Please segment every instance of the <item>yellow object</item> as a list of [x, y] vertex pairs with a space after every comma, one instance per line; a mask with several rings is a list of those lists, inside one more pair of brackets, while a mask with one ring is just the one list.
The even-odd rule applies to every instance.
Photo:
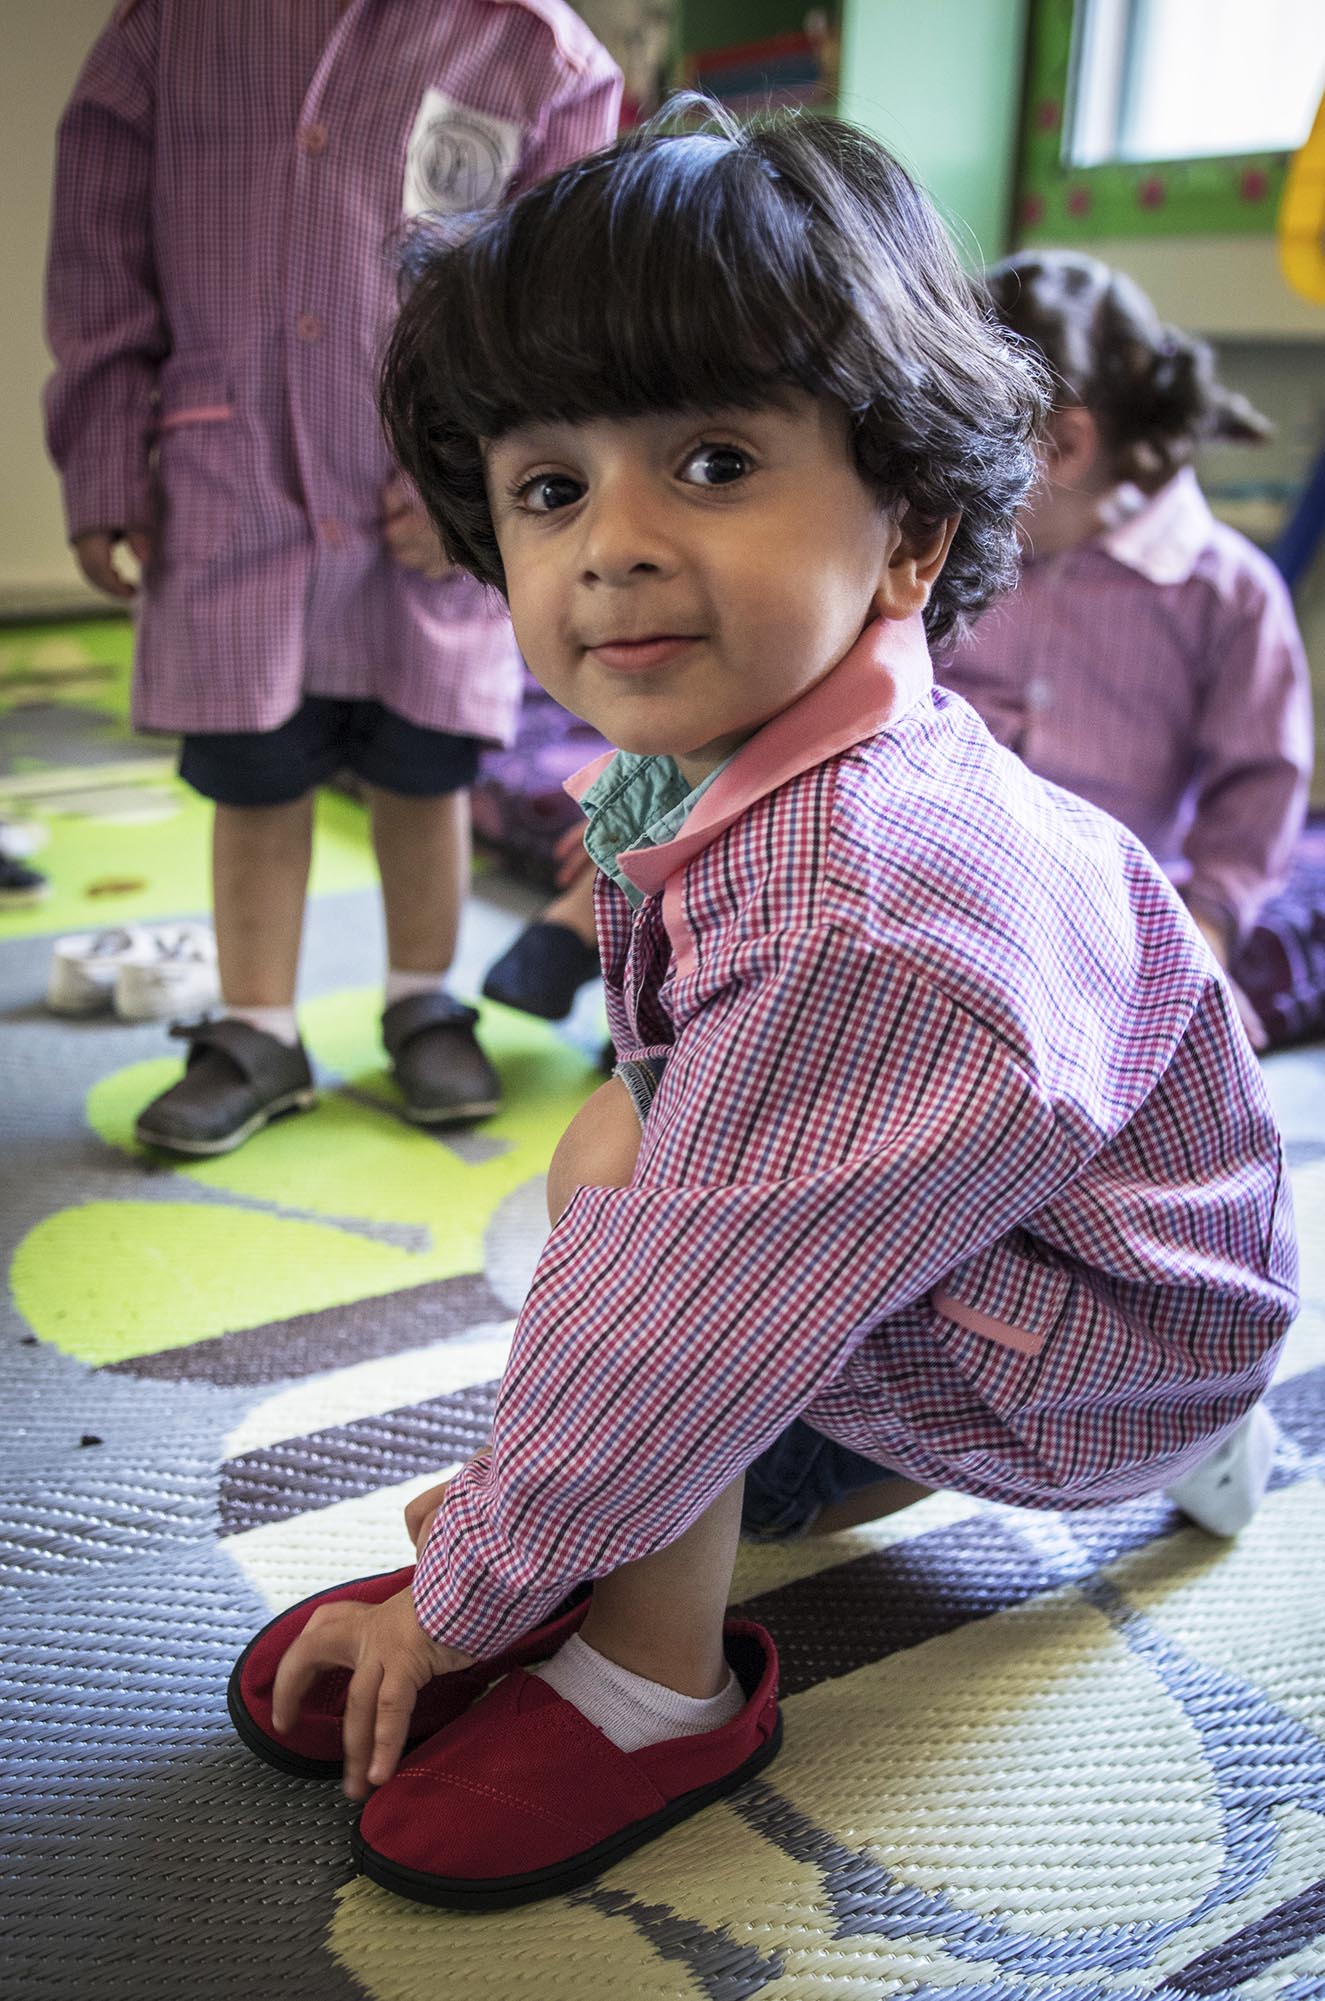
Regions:
[[1279, 214], [1278, 227], [1281, 270], [1290, 287], [1313, 303], [1325, 305], [1325, 102], [1323, 98], [1307, 141], [1291, 160]]

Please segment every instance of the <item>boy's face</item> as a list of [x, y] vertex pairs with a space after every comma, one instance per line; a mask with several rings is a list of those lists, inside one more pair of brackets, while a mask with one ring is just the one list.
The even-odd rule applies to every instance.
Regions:
[[837, 406], [797, 392], [756, 412], [658, 413], [630, 419], [532, 425], [504, 435], [486, 450], [487, 485], [517, 639], [536, 677], [553, 696], [622, 749], [674, 755], [690, 783], [697, 783], [764, 722], [785, 708], [840, 662], [873, 614], [903, 617], [925, 600], [897, 589], [899, 533], [851, 461], [846, 416]]

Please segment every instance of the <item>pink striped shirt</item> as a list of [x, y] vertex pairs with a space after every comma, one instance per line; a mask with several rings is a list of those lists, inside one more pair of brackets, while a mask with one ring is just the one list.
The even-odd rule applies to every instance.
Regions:
[[971, 701], [994, 732], [1042, 776], [1090, 800], [1136, 833], [1198, 911], [1236, 939], [1247, 935], [1263, 902], [1282, 885], [1304, 819], [1312, 757], [1311, 700], [1306, 662], [1287, 590], [1272, 564], [1241, 536], [1213, 519], [1190, 469], [1178, 474], [1141, 511], [1112, 533], [1026, 565], [1017, 591], [985, 612], [971, 633], [937, 661], [938, 678]]
[[1280, 1146], [1260, 1075], [1223, 985], [1169, 884], [1129, 833], [1089, 806], [1044, 786], [992, 738], [965, 702], [932, 686], [922, 628], [873, 625], [836, 671], [744, 744], [698, 800], [675, 839], [619, 858], [643, 902], [600, 883], [600, 924], [612, 1035], [622, 1058], [667, 1057], [629, 1190], [580, 1189], [547, 1243], [517, 1327], [487, 1456], [451, 1485], [416, 1574], [415, 1607], [430, 1633], [479, 1655], [501, 1646], [579, 1582], [671, 1542], [796, 1417], [917, 1481], [1034, 1505], [1087, 1506], [1165, 1484], [1262, 1393], [1295, 1305], [1295, 1245]]
[[58, 366], [47, 396], [49, 448], [63, 476], [69, 533], [153, 523], [158, 547], [140, 611], [134, 721], [160, 732], [266, 730], [290, 716], [304, 694], [374, 698], [423, 726], [506, 741], [518, 704], [519, 664], [504, 608], [467, 575], [432, 583], [396, 564], [381, 539], [382, 489], [392, 472], [375, 407], [375, 369], [397, 298], [395, 246], [405, 217], [426, 208], [457, 211], [508, 197], [614, 136], [621, 87], [616, 66], [561, 0], [281, 0], [126, 0], [91, 52], [60, 126], [48, 287], [48, 332]]

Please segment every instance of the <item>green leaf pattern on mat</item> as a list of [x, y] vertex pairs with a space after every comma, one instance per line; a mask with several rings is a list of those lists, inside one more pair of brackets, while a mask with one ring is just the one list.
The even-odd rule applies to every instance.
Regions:
[[[16, 1303], [38, 1335], [83, 1362], [102, 1365], [426, 1282], [483, 1270], [483, 1232], [504, 1197], [545, 1170], [561, 1131], [596, 1080], [586, 1057], [530, 1017], [497, 1007], [484, 1008], [483, 1042], [503, 1075], [507, 1106], [476, 1130], [493, 1150], [485, 1159], [466, 1160], [443, 1139], [402, 1122], [377, 1040], [378, 991], [365, 989], [316, 1000], [302, 1009], [303, 1030], [325, 1085], [316, 1111], [278, 1122], [232, 1155], [169, 1169], [191, 1198], [94, 1202], [59, 1212], [37, 1225], [18, 1247], [10, 1276]], [[95, 1085], [86, 1101], [89, 1124], [108, 1145], [141, 1159], [131, 1133], [139, 1109], [178, 1074], [178, 1062], [166, 1058], [122, 1069]]]

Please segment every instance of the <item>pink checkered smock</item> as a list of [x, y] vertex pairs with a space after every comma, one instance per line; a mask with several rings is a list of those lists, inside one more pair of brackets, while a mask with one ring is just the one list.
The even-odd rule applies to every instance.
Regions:
[[518, 704], [519, 662], [503, 607], [466, 575], [431, 583], [395, 564], [381, 540], [382, 488], [393, 472], [375, 409], [375, 369], [397, 302], [396, 250], [404, 219], [426, 209], [457, 213], [511, 196], [615, 135], [621, 81], [615, 66], [563, 0], [304, 0], [123, 0], [85, 65], [60, 127], [48, 287], [48, 331], [58, 367], [47, 396], [49, 446], [63, 477], [69, 534], [154, 523], [158, 550], [141, 606], [134, 713], [138, 727], [169, 732], [261, 731], [280, 725], [307, 694], [377, 700], [422, 726], [506, 742]]
[[1246, 938], [1263, 903], [1283, 886], [1305, 815], [1312, 756], [1311, 694], [1306, 660], [1287, 588], [1268, 558], [1211, 514], [1191, 470], [1186, 468], [1120, 528], [1074, 548], [1026, 563], [1018, 590], [986, 611], [969, 634], [935, 663], [939, 679], [971, 701], [1000, 740], [1014, 748], [1037, 773], [1091, 801], [1129, 826], [1183, 890], [1190, 906], [1225, 932], [1232, 945]]
[[599, 912], [612, 1035], [621, 1058], [667, 1057], [629, 1190], [580, 1189], [548, 1240], [518, 1324], [487, 1456], [451, 1485], [417, 1572], [414, 1602], [428, 1631], [482, 1655], [530, 1625], [570, 1587], [673, 1541], [797, 1416], [868, 1457], [926, 1484], [1039, 1507], [1086, 1507], [1168, 1484], [1261, 1396], [1295, 1307], [1296, 1249], [1282, 1151], [1258, 1068], [1208, 949], [1142, 845], [1109, 817], [1032, 776], [959, 697], [933, 689], [922, 626], [873, 624], [838, 669], [746, 742], [696, 801], [676, 837], [618, 858], [642, 902], [603, 881]]

